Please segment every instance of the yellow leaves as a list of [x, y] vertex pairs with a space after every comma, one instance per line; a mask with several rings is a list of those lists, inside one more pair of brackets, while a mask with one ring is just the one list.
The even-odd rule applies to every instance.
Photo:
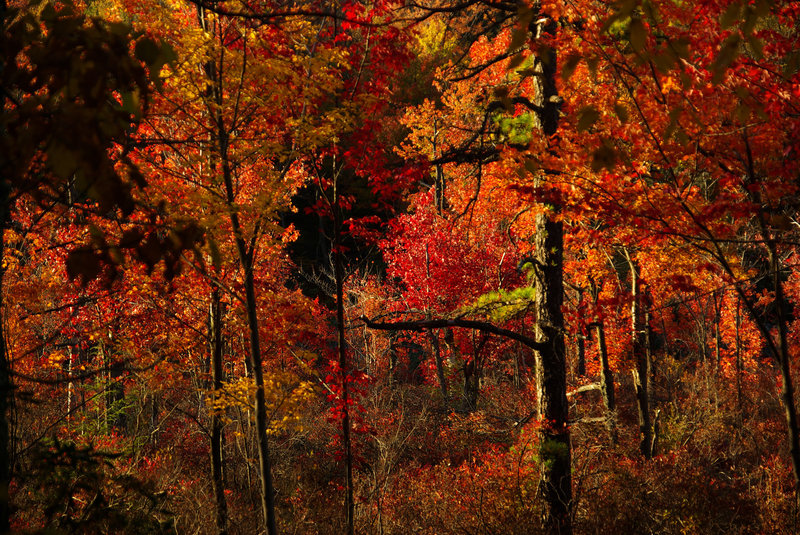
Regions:
[[67, 361], [68, 357], [66, 354], [60, 351], [55, 351], [48, 356], [45, 366], [48, 368], [59, 368], [59, 369], [63, 367], [63, 363]]
[[[291, 372], [274, 371], [264, 373], [264, 391], [268, 417], [268, 432], [272, 434], [292, 430], [300, 430], [304, 409], [313, 397], [313, 385], [309, 382], [300, 380]], [[255, 395], [257, 388], [253, 379], [242, 377], [228, 382], [219, 390], [211, 391], [207, 400], [210, 409], [222, 415], [227, 424], [231, 421], [223, 416], [231, 408], [238, 408], [253, 411]]]
[[418, 54], [422, 56], [428, 56], [447, 55], [454, 48], [456, 41], [454, 32], [448, 35], [448, 26], [446, 18], [442, 17], [429, 19], [429, 22], [422, 27], [417, 37], [417, 43]]
[[661, 88], [664, 93], [679, 92], [683, 91], [682, 85], [676, 81], [674, 77], [666, 77], [661, 84]]

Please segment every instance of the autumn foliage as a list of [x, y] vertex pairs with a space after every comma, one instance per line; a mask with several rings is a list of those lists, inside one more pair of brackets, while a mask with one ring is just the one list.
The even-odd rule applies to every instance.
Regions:
[[800, 191], [800, 54], [797, 3], [777, 0], [483, 2], [479, 1], [208, 2], [201, 0], [2, 1], [0, 151], [0, 533], [477, 533], [796, 533], [800, 527], [800, 425], [797, 420]]

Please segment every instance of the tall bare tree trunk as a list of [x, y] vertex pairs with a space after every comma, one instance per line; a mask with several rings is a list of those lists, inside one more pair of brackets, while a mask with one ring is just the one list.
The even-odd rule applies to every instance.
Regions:
[[337, 194], [335, 190], [334, 195], [334, 235], [333, 244], [334, 266], [334, 274], [336, 287], [337, 324], [339, 361], [342, 384], [342, 430], [343, 446], [345, 454], [346, 488], [345, 504], [347, 532], [348, 535], [354, 535], [354, 512], [353, 467], [350, 418], [349, 413], [349, 364], [347, 359], [345, 329], [344, 306], [344, 274], [341, 238], [341, 217]]
[[222, 157], [223, 173], [230, 213], [230, 218], [241, 265], [244, 275], [245, 301], [247, 312], [250, 347], [249, 358], [256, 388], [255, 395], [255, 418], [262, 497], [261, 502], [265, 524], [269, 535], [277, 535], [273, 486], [267, 428], [267, 416], [258, 324], [257, 306], [254, 283], [253, 249], [248, 250], [242, 233], [242, 229], [234, 203], [233, 184], [229, 162], [227, 156], [227, 133], [220, 127], [219, 137]]
[[618, 439], [616, 423], [616, 409], [615, 392], [613, 372], [610, 370], [604, 326], [602, 322], [598, 321], [595, 326], [596, 335], [600, 360], [600, 386], [606, 414], [605, 416], [606, 420], [605, 424], [610, 436], [611, 443], [616, 446]]
[[772, 272], [772, 279], [776, 305], [778, 329], [778, 358], [781, 372], [782, 386], [781, 398], [784, 408], [789, 437], [790, 449], [795, 486], [796, 514], [800, 507], [800, 432], [798, 424], [793, 381], [792, 379], [790, 357], [787, 339], [787, 314], [785, 310], [784, 294], [780, 271], [780, 261], [775, 242], [771, 240], [768, 244], [770, 268]]
[[[211, 455], [212, 483], [215, 499], [215, 514], [216, 526], [218, 535], [228, 535], [228, 522], [227, 505], [224, 492], [223, 465], [222, 420], [216, 410], [211, 410]], [[212, 390], [216, 396], [222, 387], [223, 377], [223, 361], [222, 320], [220, 292], [219, 287], [215, 285], [212, 290], [209, 324], [210, 329], [211, 355]]]
[[741, 325], [741, 301], [737, 296], [735, 316], [735, 362], [736, 380], [737, 402], [737, 406], [741, 407], [742, 399], [742, 388], [741, 381], [742, 369], [741, 346], [741, 335], [740, 331]]
[[[221, 55], [219, 66], [212, 61], [204, 63], [203, 67], [209, 82], [207, 93], [210, 115], [213, 119], [216, 131], [212, 135], [212, 150], [217, 151], [218, 163], [222, 169], [222, 177], [231, 229], [236, 247], [244, 281], [245, 299], [249, 336], [249, 362], [256, 388], [255, 392], [254, 409], [256, 435], [259, 457], [259, 468], [261, 487], [261, 505], [265, 527], [269, 535], [277, 535], [277, 526], [274, 501], [274, 492], [267, 429], [268, 425], [260, 344], [256, 296], [254, 282], [254, 263], [255, 243], [247, 244], [236, 204], [236, 196], [229, 151], [229, 132], [221, 111], [224, 103], [221, 75], [223, 68]], [[198, 17], [202, 28], [207, 32], [211, 31], [205, 9], [198, 5]]]
[[[446, 376], [439, 339], [438, 330], [430, 329], [428, 333], [434, 355], [438, 379], [442, 396], [442, 403], [445, 408], [449, 405], [448, 384], [447, 386]], [[426, 244], [425, 256], [426, 264], [426, 272], [428, 280], [431, 280], [429, 253], [428, 245]], [[426, 315], [427, 319], [432, 319], [430, 310], [426, 308]], [[441, 170], [437, 169], [437, 178]], [[435, 149], [435, 139], [434, 141], [434, 151]], [[437, 203], [437, 210], [439, 208]]]
[[[437, 376], [442, 397], [442, 404], [446, 409], [449, 404], [449, 397], [444, 365], [444, 361], [442, 357], [441, 346], [437, 330], [430, 329], [428, 332], [429, 337], [434, 354], [435, 362], [437, 370]], [[431, 319], [430, 314], [426, 316]]]
[[[260, 344], [256, 298], [254, 282], [254, 246], [248, 249], [236, 206], [232, 173], [228, 152], [228, 133], [223, 123], [223, 118], [217, 115], [217, 138], [231, 226], [244, 278], [245, 297], [250, 345], [249, 358], [256, 388], [255, 395], [255, 421], [259, 460], [259, 466], [261, 485], [261, 502], [265, 525], [269, 535], [277, 535], [274, 499], [274, 494], [267, 429], [268, 425]], [[216, 97], [221, 108], [221, 91]]]
[[648, 327], [643, 324], [639, 308], [640, 300], [638, 267], [627, 249], [624, 252], [630, 268], [632, 300], [631, 307], [631, 322], [633, 355], [637, 366], [632, 371], [636, 394], [638, 418], [641, 437], [640, 444], [640, 450], [645, 459], [650, 459], [652, 455], [652, 433], [649, 409], [648, 380], [649, 374], [649, 362], [646, 331]]
[[[571, 451], [566, 390], [566, 357], [562, 308], [564, 292], [563, 273], [563, 223], [546, 213], [540, 213], [535, 220], [534, 256], [536, 273], [535, 309], [537, 314], [536, 340], [544, 345], [535, 352], [539, 416], [542, 421], [540, 436], [540, 476], [539, 489], [544, 505], [542, 523], [546, 532], [553, 534], [572, 534], [571, 515], [572, 496], [571, 479]], [[556, 52], [551, 50], [547, 57], [535, 58], [534, 98], [537, 109], [538, 127], [545, 138], [550, 139], [557, 132], [559, 117], [558, 95], [555, 82], [556, 68]], [[555, 34], [556, 24], [550, 20], [534, 22], [536, 39], [541, 38], [544, 32]], [[553, 216], [560, 210], [560, 206], [551, 206]]]

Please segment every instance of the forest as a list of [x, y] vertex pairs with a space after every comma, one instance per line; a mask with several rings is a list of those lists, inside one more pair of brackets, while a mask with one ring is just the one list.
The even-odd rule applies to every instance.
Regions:
[[800, 438], [795, 389], [800, 374], [800, 206], [800, 3], [783, 0], [0, 0], [0, 533], [359, 534], [790, 534], [800, 532]]

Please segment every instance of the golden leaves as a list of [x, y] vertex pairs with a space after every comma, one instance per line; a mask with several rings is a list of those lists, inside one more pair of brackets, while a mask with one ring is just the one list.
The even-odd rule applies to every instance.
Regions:
[[[268, 433], [273, 434], [289, 430], [300, 430], [305, 408], [314, 396], [313, 386], [310, 382], [299, 380], [292, 372], [273, 371], [265, 373], [264, 382], [264, 391], [268, 417]], [[225, 416], [228, 410], [236, 407], [250, 411], [254, 410], [253, 402], [257, 388], [253, 379], [248, 377], [241, 377], [227, 382], [221, 389], [209, 392], [207, 403], [211, 410], [222, 415], [226, 423], [231, 423], [231, 419]]]

